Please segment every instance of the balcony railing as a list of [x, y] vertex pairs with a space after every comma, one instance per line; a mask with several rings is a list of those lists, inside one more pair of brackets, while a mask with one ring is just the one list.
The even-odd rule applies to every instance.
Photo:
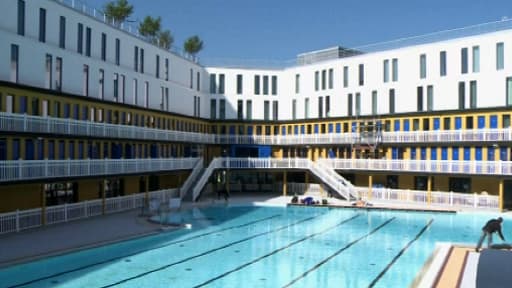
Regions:
[[129, 174], [138, 173], [187, 169], [192, 169], [200, 158], [156, 158], [154, 159], [97, 159], [75, 160], [22, 160], [0, 161], [0, 183], [3, 182], [38, 179], [69, 177], [82, 177], [106, 175]]

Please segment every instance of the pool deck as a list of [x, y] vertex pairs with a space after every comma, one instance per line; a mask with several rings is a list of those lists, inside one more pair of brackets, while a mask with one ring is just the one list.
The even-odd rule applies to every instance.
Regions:
[[[162, 225], [150, 223], [145, 216], [140, 216], [140, 209], [129, 211], [43, 227], [10, 234], [0, 235], [0, 268], [35, 260], [45, 257], [63, 254], [73, 251], [90, 248], [116, 242], [162, 232]], [[460, 285], [461, 281], [471, 281], [477, 277], [463, 274], [476, 274], [476, 266], [478, 261], [470, 261], [473, 268], [466, 265], [469, 253], [478, 254], [473, 252], [471, 248], [465, 247], [455, 247], [444, 257], [437, 261], [443, 264], [434, 275], [436, 286], [431, 287], [466, 287]], [[211, 196], [204, 197], [199, 203], [183, 203], [182, 207], [186, 208], [197, 207], [203, 207], [211, 205], [227, 205], [232, 206], [245, 205], [284, 206], [289, 205], [292, 197], [272, 194], [264, 194], [256, 196], [252, 194], [243, 195], [238, 194], [227, 201]], [[420, 205], [405, 205], [401, 203], [377, 203], [372, 201], [373, 206], [355, 207], [349, 202], [333, 198], [328, 198], [328, 205], [317, 205], [325, 207], [338, 207], [368, 209], [379, 209], [446, 212], [455, 212], [439, 207], [427, 207]]]

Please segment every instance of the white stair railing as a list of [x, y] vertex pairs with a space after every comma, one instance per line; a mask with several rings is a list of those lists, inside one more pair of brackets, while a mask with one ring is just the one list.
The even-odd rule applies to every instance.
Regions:
[[192, 186], [192, 185], [197, 179], [196, 180], [197, 177], [200, 173], [203, 168], [203, 159], [199, 158], [193, 169], [191, 173], [180, 189], [180, 200], [184, 198], [186, 194]]
[[309, 170], [315, 175], [323, 182], [330, 186], [332, 188], [340, 195], [348, 201], [355, 198], [355, 192], [352, 188], [352, 184], [348, 185], [345, 183], [350, 183], [334, 171], [334, 173], [330, 173], [329, 170], [332, 170], [311, 161], [310, 169]]
[[221, 158], [214, 158], [210, 164], [201, 176], [197, 182], [193, 189], [193, 196], [192, 201], [197, 201], [200, 195], [201, 191], [212, 173], [218, 166]]

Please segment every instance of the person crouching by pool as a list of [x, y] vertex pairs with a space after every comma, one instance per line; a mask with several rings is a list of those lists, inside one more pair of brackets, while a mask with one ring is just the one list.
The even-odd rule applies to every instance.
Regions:
[[502, 216], [498, 218], [489, 220], [482, 229], [482, 234], [478, 242], [477, 246], [475, 250], [476, 252], [480, 252], [479, 251], [486, 236], [487, 238], [488, 236], [488, 247], [492, 247], [492, 234], [496, 232], [498, 232], [499, 237], [504, 241], [506, 241], [505, 240], [502, 233], [501, 226], [503, 220]]

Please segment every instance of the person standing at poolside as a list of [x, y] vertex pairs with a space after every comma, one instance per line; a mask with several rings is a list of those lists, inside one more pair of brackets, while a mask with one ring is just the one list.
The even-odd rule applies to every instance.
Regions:
[[479, 251], [486, 236], [487, 238], [488, 236], [488, 247], [491, 247], [492, 243], [492, 234], [496, 232], [498, 232], [499, 237], [504, 241], [506, 241], [505, 240], [502, 233], [501, 226], [503, 220], [502, 216], [498, 218], [489, 220], [482, 229], [482, 234], [478, 242], [477, 246], [475, 250], [476, 252], [480, 252]]

